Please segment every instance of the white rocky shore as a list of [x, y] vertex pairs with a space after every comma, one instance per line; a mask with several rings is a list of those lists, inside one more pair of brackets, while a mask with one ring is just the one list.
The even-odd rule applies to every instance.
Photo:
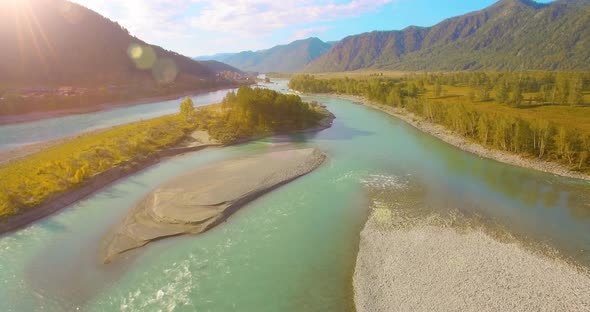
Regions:
[[392, 217], [390, 213], [384, 213], [380, 209], [369, 218], [361, 234], [360, 247], [353, 280], [356, 306], [358, 312], [381, 311], [590, 311], [590, 272], [561, 260], [548, 257], [526, 249], [518, 244], [499, 241], [480, 230], [458, 230], [454, 228], [422, 222], [408, 226], [397, 226], [386, 220]]

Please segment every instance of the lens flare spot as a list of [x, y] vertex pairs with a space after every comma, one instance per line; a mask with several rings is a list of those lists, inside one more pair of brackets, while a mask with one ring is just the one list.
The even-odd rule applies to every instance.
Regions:
[[157, 59], [152, 69], [152, 73], [155, 80], [159, 83], [165, 84], [174, 82], [178, 74], [178, 69], [174, 61], [174, 60], [167, 58]]
[[156, 61], [156, 54], [153, 48], [149, 46], [147, 46], [136, 44], [131, 44], [127, 51], [128, 55], [134, 63], [137, 68], [142, 69], [149, 69], [153, 67]]
[[129, 55], [133, 60], [141, 58], [143, 51], [140, 45], [134, 44], [129, 47], [128, 52]]

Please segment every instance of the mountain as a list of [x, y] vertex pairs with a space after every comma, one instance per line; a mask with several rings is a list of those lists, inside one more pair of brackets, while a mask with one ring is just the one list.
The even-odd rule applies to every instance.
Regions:
[[16, 1], [0, 1], [0, 44], [3, 48], [0, 59], [0, 83], [16, 85], [53, 84], [88, 84], [149, 81], [168, 82], [175, 80], [196, 81], [214, 79], [215, 75], [207, 66], [177, 53], [149, 44], [131, 35], [120, 25], [82, 6], [63, 0], [20, 0]]
[[220, 61], [245, 71], [258, 72], [266, 73], [267, 72], [294, 72], [300, 70], [306, 65], [328, 51], [332, 46], [332, 44], [324, 42], [317, 38], [313, 37], [307, 39], [295, 41], [286, 45], [280, 45], [266, 50], [254, 51], [248, 51], [232, 54], [224, 53], [206, 57], [199, 57], [195, 59], [202, 60], [208, 59]]
[[234, 67], [219, 61], [211, 60], [207, 60], [209, 61], [200, 61], [200, 63], [205, 65], [208, 69], [215, 73], [226, 72], [232, 72], [236, 73], [243, 74], [244, 72]]
[[194, 57], [193, 59], [199, 61], [207, 61], [211, 60], [220, 61], [224, 60], [231, 56], [238, 54], [236, 53], [220, 53], [218, 54], [203, 56]]
[[345, 71], [369, 68], [397, 70], [478, 70], [482, 69], [501, 70], [590, 70], [590, 0], [559, 0], [546, 4], [542, 4], [527, 0], [502, 0], [483, 10], [448, 19], [431, 27], [420, 27], [412, 26], [400, 31], [379, 31], [347, 37], [334, 46], [331, 50], [304, 68], [305, 72], [324, 72]]

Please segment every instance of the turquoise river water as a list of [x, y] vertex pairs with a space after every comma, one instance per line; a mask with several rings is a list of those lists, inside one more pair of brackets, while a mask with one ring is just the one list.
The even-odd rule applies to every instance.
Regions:
[[[369, 189], [404, 180], [421, 187], [421, 201], [434, 210], [452, 207], [499, 223], [512, 232], [556, 249], [561, 255], [590, 267], [590, 183], [550, 175], [507, 165], [468, 154], [417, 130], [397, 119], [346, 100], [324, 97], [307, 97], [326, 105], [337, 117], [332, 128], [316, 133], [276, 137], [231, 147], [206, 150], [169, 159], [98, 192], [92, 196], [22, 230], [0, 237], [0, 311], [353, 311], [351, 282], [360, 232], [372, 205]], [[329, 155], [329, 160], [317, 170], [258, 199], [231, 216], [225, 223], [202, 235], [167, 239], [147, 246], [114, 263], [103, 265], [97, 260], [97, 252], [102, 236], [125, 215], [131, 205], [160, 183], [188, 170], [220, 160], [260, 153], [273, 149], [316, 146]], [[285, 81], [267, 87], [286, 91]], [[15, 139], [12, 144], [22, 144]]]

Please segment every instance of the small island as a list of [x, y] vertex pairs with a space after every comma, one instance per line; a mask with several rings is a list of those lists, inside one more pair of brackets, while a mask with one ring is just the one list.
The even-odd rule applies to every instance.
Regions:
[[108, 263], [122, 253], [145, 245], [155, 240], [186, 234], [195, 234], [204, 232], [221, 223], [235, 211], [251, 201], [276, 188], [310, 172], [319, 167], [327, 156], [315, 148], [279, 151], [248, 157], [220, 162], [206, 167], [197, 169], [187, 174], [175, 178], [165, 183], [140, 200], [125, 219], [105, 238], [101, 252], [103, 262]]

